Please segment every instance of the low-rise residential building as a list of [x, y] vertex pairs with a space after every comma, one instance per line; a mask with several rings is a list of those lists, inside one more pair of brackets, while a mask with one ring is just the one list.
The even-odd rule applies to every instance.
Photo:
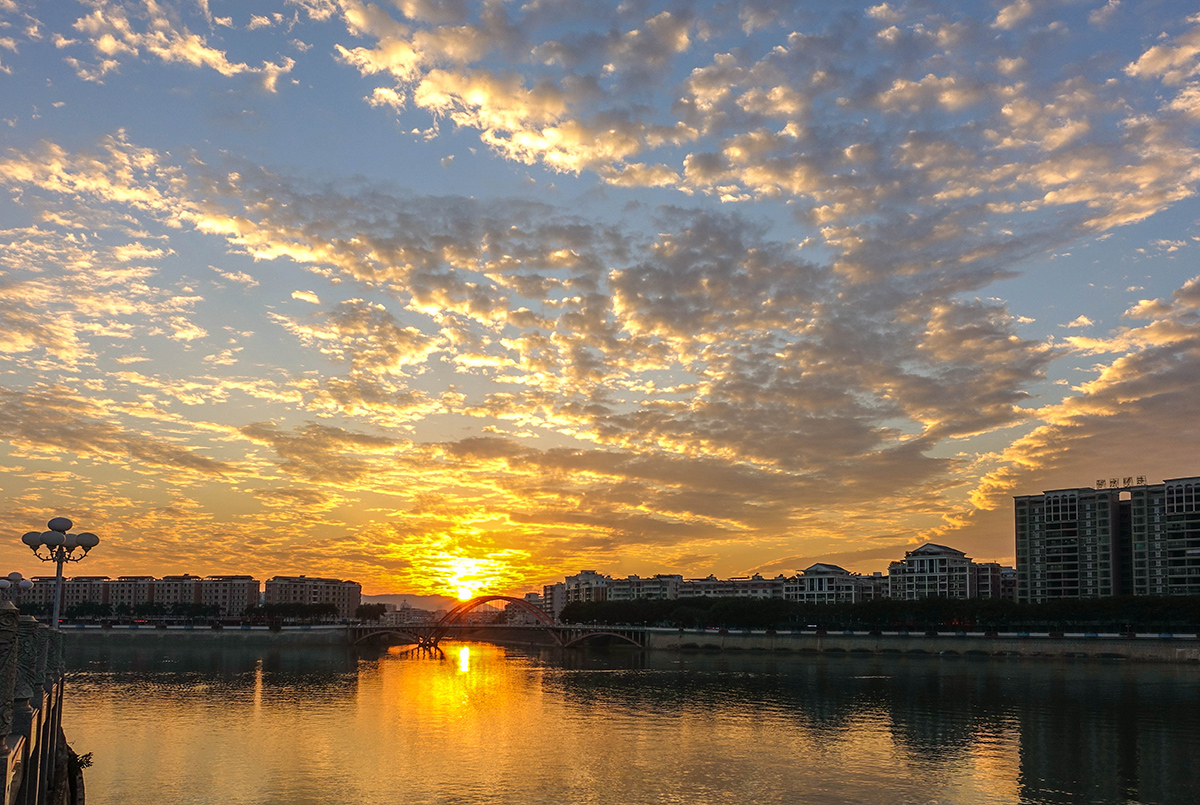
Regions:
[[788, 600], [806, 603], [840, 603], [857, 601], [859, 590], [855, 575], [837, 565], [826, 563], [817, 563], [807, 568], [797, 575], [785, 581], [783, 597]]
[[765, 578], [758, 574], [746, 577], [734, 577], [727, 579], [719, 579], [712, 575], [705, 578], [689, 579], [683, 580], [679, 586], [679, 598], [747, 597], [752, 598], [784, 598], [785, 577], [781, 575], [771, 579]]
[[391, 609], [385, 611], [380, 619], [380, 625], [391, 627], [398, 627], [415, 624], [426, 624], [434, 622], [434, 613], [427, 610], [413, 608], [406, 601]]
[[[64, 580], [62, 607], [64, 611], [72, 605], [86, 603], [109, 604], [108, 586], [109, 576], [80, 576]], [[53, 580], [52, 578], [50, 600], [53, 601]]]
[[247, 575], [215, 575], [206, 577], [200, 583], [201, 604], [208, 606], [218, 607], [220, 617], [233, 617], [242, 615], [247, 608], [259, 605], [260, 589], [260, 582]]
[[201, 577], [185, 573], [180, 575], [168, 575], [154, 581], [153, 588], [153, 601], [164, 606], [169, 609], [174, 605], [196, 605], [201, 603]]
[[763, 598], [783, 598], [785, 577], [781, 574], [774, 578], [768, 579], [756, 573], [748, 577], [734, 577], [729, 580], [733, 583], [734, 597]]
[[996, 562], [984, 562], [974, 564], [976, 572], [976, 596], [980, 598], [1016, 600], [1016, 582], [1017, 578], [1015, 568], [1003, 566]]
[[882, 572], [873, 572], [873, 573], [854, 576], [857, 589], [858, 600], [872, 600], [887, 597], [888, 579]]
[[1013, 601], [1017, 600], [1018, 588], [1018, 572], [1015, 568], [1006, 566], [1001, 568], [1001, 598]]
[[608, 583], [607, 600], [620, 601], [647, 599], [673, 600], [679, 597], [679, 589], [682, 582], [682, 575], [658, 574], [646, 579], [636, 575], [631, 575], [623, 579], [611, 579]]
[[39, 576], [31, 578], [32, 586], [29, 590], [21, 592], [18, 600], [22, 603], [31, 603], [46, 607], [51, 606], [54, 600], [54, 594], [56, 582], [56, 576]]
[[114, 608], [123, 607], [131, 612], [137, 606], [153, 602], [154, 583], [155, 579], [150, 576], [122, 576], [108, 582], [108, 603]]
[[928, 543], [905, 554], [905, 559], [889, 564], [889, 598], [911, 600], [935, 596], [939, 597], [963, 599], [976, 597], [976, 587], [977, 575], [972, 561], [964, 552], [942, 545]]
[[692, 598], [708, 598], [735, 597], [735, 590], [732, 580], [725, 580], [719, 579], [710, 573], [709, 577], [686, 579], [680, 584], [679, 593], [679, 598], [683, 599]]
[[264, 583], [264, 603], [269, 604], [295, 603], [300, 604], [333, 604], [336, 608], [338, 618], [352, 618], [361, 602], [361, 585], [357, 582], [301, 575], [299, 576], [275, 576]]
[[[509, 625], [531, 626], [540, 624], [543, 622], [525, 607], [509, 602], [505, 607], [505, 623]], [[544, 611], [544, 602], [541, 594], [531, 592], [524, 595], [523, 599], [526, 605], [531, 606]]]
[[566, 603], [602, 601], [607, 600], [607, 594], [608, 586], [611, 581], [611, 577], [600, 574], [593, 570], [582, 570], [577, 574], [565, 578]]

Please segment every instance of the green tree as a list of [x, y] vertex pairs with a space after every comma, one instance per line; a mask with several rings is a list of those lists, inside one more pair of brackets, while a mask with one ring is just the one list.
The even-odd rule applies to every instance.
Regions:
[[80, 602], [73, 604], [67, 608], [64, 614], [68, 619], [83, 618], [96, 618], [108, 616], [112, 614], [112, 609], [110, 605], [97, 602]]
[[137, 604], [134, 608], [134, 613], [137, 617], [146, 618], [156, 618], [161, 617], [167, 614], [167, 609], [163, 604], [152, 602], [144, 602]]
[[280, 621], [300, 623], [307, 623], [326, 622], [336, 619], [338, 613], [336, 605], [329, 603], [277, 603], [251, 607], [247, 607], [243, 614], [252, 620], [259, 621]]
[[381, 603], [372, 603], [368, 604], [362, 604], [357, 607], [355, 611], [355, 618], [360, 621], [378, 621], [386, 611], [386, 605]]

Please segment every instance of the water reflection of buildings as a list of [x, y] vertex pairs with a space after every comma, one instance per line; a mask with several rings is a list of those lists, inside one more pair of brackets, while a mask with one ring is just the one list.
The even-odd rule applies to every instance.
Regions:
[[630, 654], [629, 664], [614, 671], [601, 654], [589, 660], [574, 655], [567, 663], [572, 673], [548, 675], [543, 683], [579, 706], [606, 713], [617, 711], [662, 718], [735, 711], [766, 721], [783, 718], [806, 752], [821, 752], [847, 741], [858, 741], [866, 724], [890, 737], [891, 747], [925, 769], [931, 785], [947, 784], [965, 769], [985, 769], [1013, 785], [1014, 800], [1035, 803], [1200, 802], [1200, 764], [1193, 762], [1200, 723], [1200, 691], [1194, 683], [1194, 669], [998, 660], [866, 657], [689, 656]]
[[1020, 710], [1021, 760], [1020, 786], [1023, 800], [1048, 803], [1105, 802], [1200, 803], [1200, 764], [1195, 763], [1197, 718], [1200, 706], [1193, 669], [1111, 668], [1082, 665], [1053, 668], [1051, 679], [1025, 677], [1023, 690], [1015, 692], [1027, 698], [1029, 705]]
[[[274, 763], [270, 784], [261, 784], [262, 767], [290, 750], [299, 734], [318, 761], [302, 773], [324, 769], [319, 786], [356, 783], [405, 791], [405, 801], [448, 801], [446, 784], [483, 793], [464, 802], [583, 801], [630, 802], [665, 801], [692, 802], [863, 802], [1188, 803], [1200, 801], [1197, 766], [1191, 762], [1200, 723], [1200, 697], [1193, 668], [958, 658], [592, 651], [519, 651], [481, 644], [457, 645], [443, 656], [400, 656], [390, 652], [373, 659], [328, 648], [278, 650], [226, 642], [218, 653], [207, 640], [186, 650], [154, 641], [141, 648], [125, 644], [90, 645], [73, 656], [78, 699], [105, 719], [134, 699], [145, 696], [173, 729], [203, 722], [204, 751], [256, 758], [245, 767], [245, 786], [258, 786], [256, 801], [286, 802], [298, 775], [294, 765]], [[154, 743], [154, 759], [170, 751], [171, 775], [196, 756]], [[745, 782], [734, 792], [727, 786], [730, 775]], [[388, 763], [379, 763], [378, 747], [388, 748]], [[358, 790], [343, 801], [368, 801]], [[203, 720], [220, 711], [220, 725]]]

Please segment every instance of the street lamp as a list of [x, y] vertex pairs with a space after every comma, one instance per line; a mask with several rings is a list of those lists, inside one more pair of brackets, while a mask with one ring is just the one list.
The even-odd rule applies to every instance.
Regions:
[[[55, 517], [48, 522], [48, 532], [29, 532], [23, 535], [22, 542], [29, 546], [40, 561], [56, 561], [56, 577], [52, 626], [55, 630], [59, 629], [59, 621], [63, 579], [63, 563], [81, 561], [99, 541], [99, 537], [91, 532], [67, 533], [73, 524], [70, 519], [63, 517]], [[77, 555], [73, 552], [77, 549], [81, 549], [82, 553]]]
[[10, 572], [7, 577], [0, 578], [0, 599], [12, 601], [14, 595], [19, 596], [20, 593], [31, 589], [33, 585], [31, 581], [23, 578], [20, 572]]

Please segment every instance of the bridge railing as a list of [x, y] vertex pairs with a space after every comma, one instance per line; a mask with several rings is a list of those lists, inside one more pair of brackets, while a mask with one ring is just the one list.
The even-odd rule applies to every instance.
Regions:
[[63, 634], [30, 616], [20, 614], [10, 601], [0, 601], [0, 736], [4, 737], [0, 745], [0, 802], [4, 805], [43, 805], [52, 801], [69, 803], [77, 801], [78, 782], [69, 780], [66, 742], [62, 737], [63, 661]]

